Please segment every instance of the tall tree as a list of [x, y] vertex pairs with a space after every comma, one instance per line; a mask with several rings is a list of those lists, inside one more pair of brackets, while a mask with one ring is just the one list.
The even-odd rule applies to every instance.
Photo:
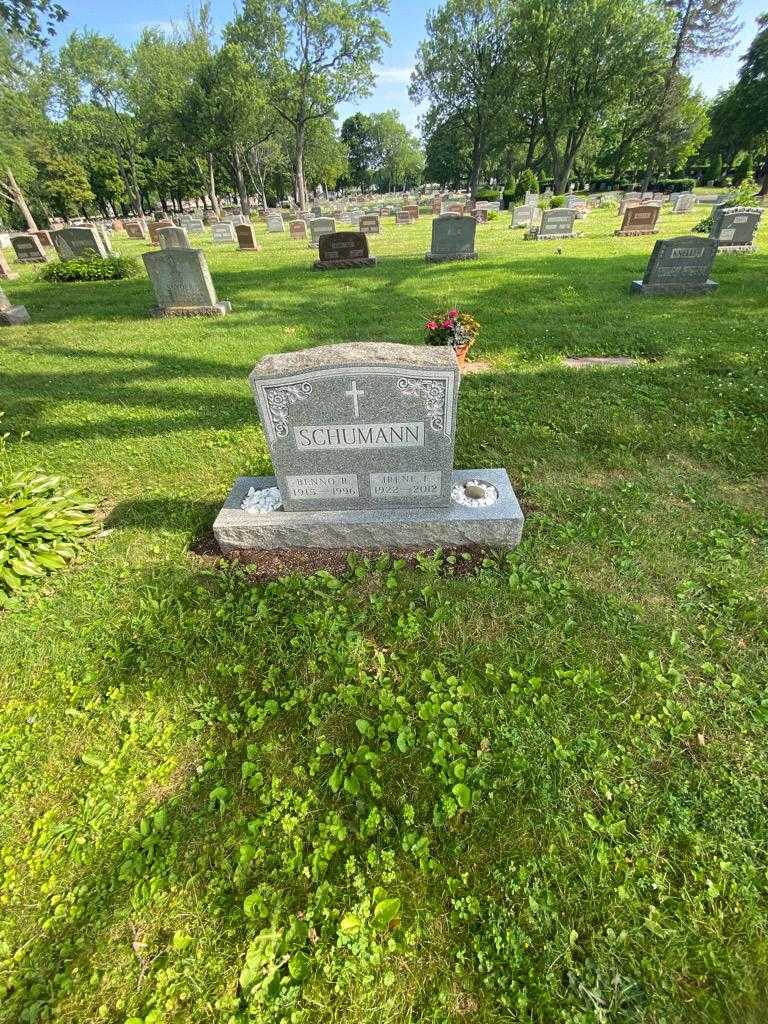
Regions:
[[758, 31], [742, 61], [739, 77], [735, 84], [716, 98], [711, 111], [713, 142], [719, 151], [729, 153], [732, 158], [738, 149], [744, 149], [752, 156], [756, 173], [760, 181], [762, 195], [768, 195], [768, 13], [757, 19]]
[[251, 148], [265, 141], [275, 131], [266, 95], [260, 79], [255, 75], [242, 46], [231, 42], [206, 59], [201, 65], [183, 99], [179, 113], [180, 123], [187, 136], [198, 141], [203, 151], [210, 154], [216, 152], [227, 159], [238, 194], [242, 212], [247, 216], [250, 212], [249, 195], [246, 178], [246, 155]]
[[668, 120], [674, 116], [674, 96], [680, 75], [688, 63], [697, 59], [724, 55], [732, 49], [733, 41], [740, 27], [734, 15], [738, 5], [738, 0], [664, 0], [664, 6], [673, 19], [673, 40], [668, 55], [664, 84], [655, 114], [659, 132], [651, 145], [643, 185], [645, 189], [653, 174], [657, 162], [663, 153], [663, 139]]
[[349, 176], [352, 184], [363, 187], [369, 187], [373, 175], [376, 150], [376, 142], [373, 123], [370, 117], [361, 113], [356, 113], [345, 120], [341, 126], [340, 139], [348, 148]]
[[63, 109], [68, 115], [83, 104], [90, 104], [103, 113], [99, 124], [105, 129], [101, 144], [116, 151], [121, 173], [125, 180], [137, 213], [144, 212], [139, 179], [139, 156], [142, 145], [132, 107], [131, 86], [132, 65], [129, 53], [112, 38], [85, 30], [72, 33], [58, 54], [57, 69], [58, 98]]
[[541, 128], [558, 193], [566, 190], [576, 160], [590, 133], [601, 126], [621, 108], [650, 71], [656, 67], [668, 41], [668, 25], [653, 4], [634, 0], [530, 0], [518, 20], [519, 46], [538, 85]]
[[378, 16], [388, 10], [388, 0], [244, 0], [241, 12], [227, 28], [226, 37], [230, 42], [241, 43], [246, 47], [256, 72], [266, 80], [271, 108], [290, 126], [293, 138], [292, 164], [296, 202], [305, 210], [307, 204], [304, 164], [308, 126], [314, 121], [331, 118], [338, 103], [369, 94], [374, 78], [373, 67], [382, 57], [382, 45], [390, 40]]
[[469, 186], [473, 195], [477, 191], [490, 141], [502, 104], [510, 102], [516, 86], [516, 55], [512, 45], [513, 32], [511, 12], [506, 0], [446, 0], [444, 6], [426, 16], [427, 37], [419, 46], [409, 91], [413, 102], [430, 101], [429, 122], [434, 126], [453, 120], [462, 124], [470, 140], [472, 153]]

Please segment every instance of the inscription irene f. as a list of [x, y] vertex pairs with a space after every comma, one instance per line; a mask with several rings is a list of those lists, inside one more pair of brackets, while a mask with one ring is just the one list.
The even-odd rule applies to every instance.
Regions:
[[414, 498], [439, 495], [441, 486], [441, 474], [437, 472], [402, 472], [398, 473], [371, 473], [369, 479], [371, 497], [377, 498], [404, 497], [410, 497]]
[[404, 423], [387, 423], [332, 425], [314, 425], [294, 427], [294, 433], [297, 449], [305, 451], [316, 450], [343, 450], [424, 447], [424, 422], [406, 422]]

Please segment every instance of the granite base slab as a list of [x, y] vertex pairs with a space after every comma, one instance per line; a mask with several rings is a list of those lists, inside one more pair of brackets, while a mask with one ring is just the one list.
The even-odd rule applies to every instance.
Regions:
[[630, 285], [630, 294], [648, 297], [661, 296], [682, 296], [706, 294], [713, 292], [718, 288], [718, 283], [710, 279], [705, 282], [695, 284], [645, 285], [642, 280], [633, 280]]
[[638, 237], [658, 234], [658, 230], [656, 229], [650, 231], [644, 230], [616, 230], [613, 234], [617, 237]]
[[376, 257], [361, 258], [363, 257], [331, 261], [318, 260], [313, 263], [313, 270], [338, 270], [359, 268], [376, 266]]
[[497, 469], [453, 470], [451, 487], [476, 479], [494, 485], [500, 497], [493, 505], [473, 508], [452, 501], [449, 506], [438, 508], [390, 508], [300, 512], [279, 510], [267, 513], [243, 512], [241, 505], [250, 487], [257, 489], [276, 486], [276, 477], [241, 477], [237, 479], [213, 526], [213, 532], [222, 552], [229, 554], [251, 550], [301, 549], [309, 548], [393, 550], [416, 547], [426, 549], [472, 545], [510, 549], [516, 547], [521, 538], [524, 517], [506, 471]]
[[9, 307], [0, 311], [0, 325], [7, 326], [11, 326], [25, 324], [30, 322], [30, 316], [25, 306], [20, 305]]
[[731, 246], [718, 244], [718, 253], [736, 253], [734, 254], [743, 253], [753, 253], [757, 250], [755, 245]]
[[471, 260], [479, 258], [477, 252], [450, 254], [434, 254], [428, 251], [425, 255], [426, 262], [436, 263]]
[[223, 301], [209, 306], [177, 307], [155, 307], [150, 311], [150, 315], [154, 317], [213, 317], [222, 316], [231, 311], [231, 303], [228, 301]]
[[572, 239], [582, 237], [582, 233], [564, 233], [540, 235], [529, 232], [524, 235], [524, 240], [537, 240], [544, 241], [549, 240]]

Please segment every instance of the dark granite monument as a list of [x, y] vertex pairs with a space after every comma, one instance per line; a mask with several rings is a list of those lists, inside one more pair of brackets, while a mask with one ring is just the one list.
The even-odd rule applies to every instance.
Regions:
[[642, 281], [633, 281], [630, 286], [630, 293], [644, 296], [677, 295], [690, 295], [708, 293], [717, 289], [717, 284], [709, 276], [717, 249], [717, 243], [711, 239], [705, 239], [699, 236], [682, 236], [656, 242]]
[[755, 251], [754, 239], [762, 216], [763, 210], [759, 207], [727, 207], [719, 206], [713, 210], [713, 225], [709, 237], [717, 243], [719, 253], [747, 253]]
[[424, 255], [427, 262], [436, 263], [476, 259], [475, 240], [477, 221], [473, 215], [462, 215], [444, 214], [432, 220], [432, 234], [430, 251]]
[[319, 239], [319, 259], [313, 263], [313, 270], [324, 270], [349, 269], [355, 268], [375, 266], [377, 260], [369, 255], [367, 236], [362, 232], [344, 231], [321, 235]]

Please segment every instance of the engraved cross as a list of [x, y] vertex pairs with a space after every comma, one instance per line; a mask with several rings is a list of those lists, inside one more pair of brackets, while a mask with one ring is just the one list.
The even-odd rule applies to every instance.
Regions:
[[359, 418], [359, 398], [365, 395], [364, 389], [358, 390], [356, 382], [354, 379], [351, 383], [351, 389], [345, 392], [346, 396], [351, 397], [353, 401], [354, 417]]

